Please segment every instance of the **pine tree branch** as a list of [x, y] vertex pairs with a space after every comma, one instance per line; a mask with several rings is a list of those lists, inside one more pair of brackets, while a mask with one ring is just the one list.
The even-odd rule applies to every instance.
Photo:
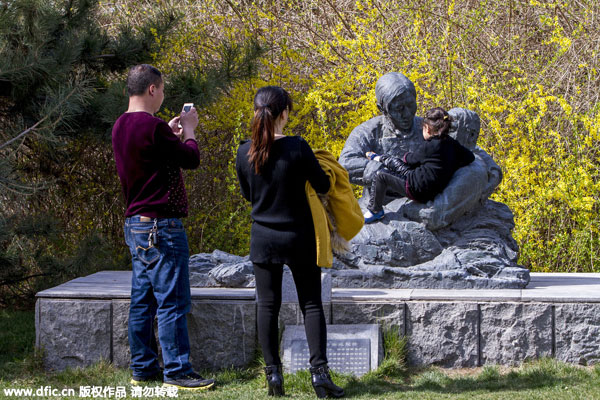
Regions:
[[29, 133], [33, 131], [41, 124], [51, 116], [59, 108], [78, 90], [75, 88], [63, 99], [44, 117], [29, 128], [25, 130], [15, 137], [4, 143], [0, 145], [0, 150], [23, 137]]
[[[13, 76], [15, 73], [19, 73], [22, 71], [30, 70], [35, 65], [32, 61], [32, 63], [26, 64], [21, 67], [15, 68], [11, 70], [4, 70], [2, 71], [2, 75], [0, 75], [0, 81], [9, 82], [10, 82], [14, 79], [11, 77], [11, 73]], [[3, 76], [8, 76], [8, 78], [4, 78]]]
[[0, 287], [22, 282], [28, 280], [32, 278], [44, 276], [49, 276], [53, 274], [47, 273], [38, 273], [40, 274], [36, 274], [30, 275], [16, 279], [7, 279], [0, 281]]
[[37, 186], [31, 185], [21, 185], [9, 180], [5, 179], [0, 179], [0, 187], [2, 187], [13, 194], [20, 195], [30, 196], [36, 193], [36, 191], [44, 189], [46, 185], [38, 184]]

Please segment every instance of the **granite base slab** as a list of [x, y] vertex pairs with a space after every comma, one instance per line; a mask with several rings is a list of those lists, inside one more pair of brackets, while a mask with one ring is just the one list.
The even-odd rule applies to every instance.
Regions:
[[[581, 364], [594, 364], [600, 362], [600, 274], [532, 274], [530, 284], [524, 289], [473, 290], [415, 289], [332, 289], [325, 310], [328, 324], [378, 324], [383, 332], [390, 328], [408, 337], [408, 360], [411, 365], [420, 366], [433, 364], [448, 367], [467, 367], [493, 364], [516, 365], [525, 361], [542, 357], [554, 357], [563, 361]], [[86, 367], [100, 360], [106, 360], [125, 368], [129, 362], [127, 327], [131, 271], [103, 271], [38, 293], [36, 307], [36, 346], [44, 350], [45, 363], [48, 368], [60, 370], [69, 367]], [[253, 288], [240, 289], [222, 288], [192, 288], [192, 310], [189, 316], [189, 332], [193, 345], [191, 358], [195, 369], [242, 367], [251, 363], [257, 348], [255, 292]], [[280, 324], [301, 324], [302, 317], [296, 303], [283, 303]]]

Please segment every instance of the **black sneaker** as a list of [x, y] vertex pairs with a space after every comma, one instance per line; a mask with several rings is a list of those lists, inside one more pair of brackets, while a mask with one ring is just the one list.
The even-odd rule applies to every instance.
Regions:
[[182, 375], [172, 378], [166, 377], [164, 380], [163, 386], [172, 386], [176, 387], [181, 390], [202, 390], [209, 389], [213, 387], [215, 382], [214, 379], [205, 379], [201, 376], [194, 372], [190, 372], [192, 373]]
[[146, 377], [132, 376], [130, 383], [133, 385], [140, 385], [144, 383], [158, 381], [163, 381], [163, 374], [162, 369], [154, 374]]

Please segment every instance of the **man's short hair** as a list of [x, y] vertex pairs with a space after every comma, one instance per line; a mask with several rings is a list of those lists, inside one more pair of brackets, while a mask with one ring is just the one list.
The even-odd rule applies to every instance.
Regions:
[[129, 96], [143, 95], [150, 85], [155, 84], [153, 85], [159, 86], [162, 82], [162, 76], [160, 71], [156, 68], [147, 64], [140, 64], [131, 68], [128, 74], [127, 81], [127, 90]]

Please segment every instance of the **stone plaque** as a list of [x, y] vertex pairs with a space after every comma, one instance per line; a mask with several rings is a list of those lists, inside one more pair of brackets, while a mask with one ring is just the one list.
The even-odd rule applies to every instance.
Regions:
[[[353, 374], [358, 377], [377, 368], [382, 358], [383, 350], [381, 345], [379, 328], [377, 324], [354, 324], [352, 325], [328, 325], [327, 355], [329, 367], [337, 372]], [[292, 373], [310, 367], [309, 360], [309, 351], [304, 326], [298, 325], [286, 325], [283, 337], [283, 361], [285, 370]]]
[[[350, 339], [346, 340], [340, 339], [327, 340], [327, 356], [330, 368], [341, 373], [348, 373], [358, 376], [360, 376], [370, 371], [370, 339]], [[309, 368], [309, 351], [307, 342], [300, 340], [293, 340], [291, 350], [291, 372]]]

